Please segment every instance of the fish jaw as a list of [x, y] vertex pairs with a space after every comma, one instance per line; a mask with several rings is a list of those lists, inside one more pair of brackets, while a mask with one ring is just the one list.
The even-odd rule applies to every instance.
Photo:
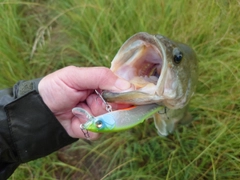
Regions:
[[[117, 54], [111, 63], [111, 70], [118, 76], [128, 81], [134, 85], [135, 90], [126, 92], [113, 92], [103, 91], [103, 98], [109, 102], [113, 102], [126, 104], [141, 105], [153, 103], [159, 103], [160, 105], [163, 98], [159, 92], [163, 91], [164, 79], [164, 75], [166, 72], [166, 57], [164, 47], [162, 44], [157, 41], [156, 37], [147, 33], [142, 32], [134, 35], [125, 42], [119, 50]], [[132, 98], [133, 96], [138, 98]]]
[[116, 55], [111, 64], [111, 70], [118, 76], [125, 79], [134, 85], [136, 90], [142, 92], [150, 94], [155, 94], [156, 91], [160, 84], [159, 78], [163, 79], [160, 75], [162, 76], [162, 70], [162, 66], [166, 64], [166, 60], [163, 48], [161, 44], [156, 40], [155, 36], [144, 33], [138, 33], [125, 42]]

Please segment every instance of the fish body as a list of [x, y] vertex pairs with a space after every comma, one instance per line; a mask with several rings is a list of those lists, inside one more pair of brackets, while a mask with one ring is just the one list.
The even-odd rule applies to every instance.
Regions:
[[195, 91], [198, 75], [198, 68], [196, 55], [190, 47], [184, 44], [173, 41], [161, 35], [151, 35], [144, 32], [140, 32], [129, 38], [121, 47], [111, 63], [111, 70], [118, 76], [125, 79], [130, 82], [135, 86], [135, 91], [115, 92], [103, 91], [103, 97], [107, 102], [111, 102], [124, 104], [141, 105], [155, 103], [166, 108], [166, 113], [161, 114], [157, 112], [153, 115], [158, 134], [165, 136], [173, 132], [177, 124], [181, 124], [181, 122], [190, 122], [192, 118], [190, 114], [187, 111], [188, 104]]
[[154, 114], [163, 109], [163, 107], [156, 104], [147, 104], [149, 105], [145, 105], [135, 106], [125, 109], [114, 111], [95, 117], [91, 115], [85, 110], [81, 108], [77, 107], [72, 110], [73, 114], [78, 117], [86, 120], [86, 122], [82, 126], [83, 129], [86, 130], [93, 132], [102, 132], [100, 133], [109, 132], [116, 132], [128, 129], [133, 127], [137, 125], [150, 117]]

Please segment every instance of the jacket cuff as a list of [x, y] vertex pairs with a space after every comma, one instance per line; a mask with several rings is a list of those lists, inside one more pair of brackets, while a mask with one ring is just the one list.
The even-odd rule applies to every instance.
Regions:
[[35, 90], [36, 91], [39, 93], [38, 89], [38, 85], [42, 78], [39, 78], [37, 79], [25, 81], [20, 81], [15, 85], [16, 93], [17, 98], [18, 98], [30, 92]]
[[[16, 150], [17, 156], [21, 163], [36, 159], [47, 155], [65, 146], [78, 140], [70, 137], [62, 126], [50, 110], [45, 104], [40, 96], [37, 91], [37, 85], [40, 80], [29, 84], [29, 81], [23, 88], [19, 86], [17, 93], [18, 99], [5, 106], [5, 110], [7, 114], [8, 118], [8, 125], [10, 129], [11, 136], [13, 145]], [[24, 91], [19, 90], [24, 89]]]

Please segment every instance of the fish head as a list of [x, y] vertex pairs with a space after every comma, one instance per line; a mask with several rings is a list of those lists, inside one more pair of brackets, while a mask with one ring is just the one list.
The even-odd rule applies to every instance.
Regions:
[[157, 103], [172, 109], [182, 108], [188, 103], [195, 90], [197, 79], [197, 60], [194, 51], [187, 45], [173, 41], [161, 35], [151, 35], [144, 32], [140, 32], [129, 38], [121, 47], [111, 63], [111, 70], [118, 76], [130, 82], [135, 86], [135, 90], [120, 92], [103, 92], [103, 96], [106, 101], [111, 102], [130, 104], [139, 105], [153, 103]]

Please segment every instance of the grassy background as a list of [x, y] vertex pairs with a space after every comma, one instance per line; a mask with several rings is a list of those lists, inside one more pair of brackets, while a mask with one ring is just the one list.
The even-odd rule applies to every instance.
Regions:
[[239, 1], [215, 0], [190, 1], [184, 0], [175, 1], [143, 0], [90, 0], [67, 0], [38, 0], [27, 1], [0, 1], [0, 87], [3, 88], [11, 86], [20, 79], [30, 79], [42, 76], [55, 70], [68, 65], [85, 66], [108, 66], [119, 48], [125, 40], [135, 33], [142, 31], [154, 34], [162, 34], [170, 38], [191, 45], [197, 54], [199, 61], [199, 82], [197, 91], [190, 105], [190, 110], [196, 120], [188, 127], [181, 127], [172, 135], [166, 138], [158, 137], [154, 126], [150, 120], [128, 131], [102, 136], [98, 141], [89, 143], [82, 140], [51, 155], [22, 165], [17, 169], [10, 179], [14, 180], [25, 179], [82, 179], [86, 180], [91, 179], [180, 179], [239, 179], [240, 165], [240, 71], [240, 30]]

